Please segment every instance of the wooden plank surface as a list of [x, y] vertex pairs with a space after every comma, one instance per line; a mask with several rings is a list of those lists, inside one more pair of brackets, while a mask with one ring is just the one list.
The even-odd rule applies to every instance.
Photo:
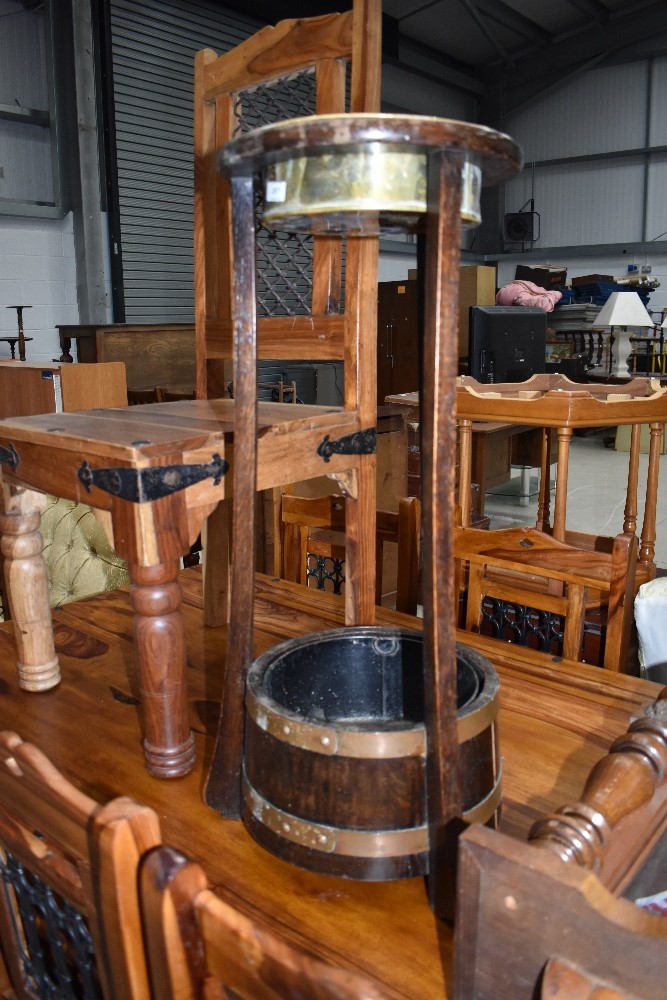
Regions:
[[[296, 869], [256, 846], [239, 822], [223, 819], [202, 801], [203, 784], [210, 761], [226, 647], [226, 629], [203, 628], [201, 574], [198, 568], [182, 573], [191, 719], [199, 758], [192, 774], [172, 781], [159, 781], [146, 774], [141, 751], [138, 697], [132, 638], [132, 609], [126, 592], [110, 592], [55, 611], [56, 643], [64, 679], [56, 689], [36, 695], [18, 690], [11, 622], [0, 626], [0, 728], [15, 728], [24, 739], [34, 740], [79, 788], [101, 800], [127, 793], [159, 811], [165, 841], [199, 858], [221, 894], [252, 915], [264, 914], [277, 930], [320, 955], [374, 977], [390, 998], [441, 998], [447, 995], [451, 956], [451, 932], [432, 916], [422, 878], [392, 883], [364, 883], [326, 877]], [[466, 635], [464, 640], [492, 657], [501, 677], [500, 741], [504, 762], [503, 830], [523, 840], [532, 821], [544, 812], [577, 798], [588, 772], [616, 735], [625, 731], [630, 715], [657, 695], [658, 685], [577, 665], [569, 665], [528, 650]], [[255, 612], [255, 653], [285, 638], [343, 623], [342, 600], [258, 576]], [[419, 620], [379, 609], [379, 621], [419, 627]]]

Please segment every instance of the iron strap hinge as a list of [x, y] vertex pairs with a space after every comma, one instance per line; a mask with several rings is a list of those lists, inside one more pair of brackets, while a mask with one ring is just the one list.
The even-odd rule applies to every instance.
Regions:
[[76, 474], [89, 493], [94, 486], [112, 495], [134, 503], [150, 502], [170, 495], [211, 477], [217, 487], [229, 468], [229, 463], [215, 452], [210, 463], [205, 465], [176, 465], [138, 469], [128, 468], [111, 468], [91, 469], [88, 462], [84, 461]]
[[352, 455], [374, 454], [376, 450], [376, 428], [372, 427], [349, 434], [338, 439], [331, 440], [327, 433], [317, 448], [317, 454], [323, 458], [324, 462], [328, 463], [333, 454]]

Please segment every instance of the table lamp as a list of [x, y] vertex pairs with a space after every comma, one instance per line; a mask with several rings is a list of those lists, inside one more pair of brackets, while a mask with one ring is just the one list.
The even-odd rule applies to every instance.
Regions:
[[615, 344], [610, 377], [625, 379], [629, 378], [628, 360], [632, 349], [630, 341], [631, 331], [627, 328], [653, 328], [653, 321], [637, 293], [633, 291], [613, 292], [603, 306], [593, 324], [593, 329], [611, 328]]

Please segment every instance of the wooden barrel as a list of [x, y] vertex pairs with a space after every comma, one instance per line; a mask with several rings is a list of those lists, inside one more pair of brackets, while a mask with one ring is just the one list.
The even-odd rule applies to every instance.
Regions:
[[[255, 661], [247, 677], [243, 821], [255, 840], [286, 861], [317, 872], [364, 880], [389, 880], [428, 873], [428, 836], [425, 779], [426, 748], [421, 633], [406, 629], [382, 627], [347, 627], [301, 637], [276, 646]], [[501, 798], [501, 770], [497, 731], [499, 680], [491, 664], [473, 649], [457, 645], [458, 722], [464, 815], [466, 821], [496, 824]]]

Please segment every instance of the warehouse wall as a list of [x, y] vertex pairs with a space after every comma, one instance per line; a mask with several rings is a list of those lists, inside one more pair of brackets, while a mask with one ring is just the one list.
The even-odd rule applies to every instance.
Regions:
[[[26, 346], [27, 359], [49, 363], [60, 354], [56, 325], [79, 322], [76, 285], [76, 273], [72, 216], [70, 212], [62, 220], [47, 220], [0, 217], [0, 337], [17, 336], [17, 311], [6, 307], [20, 304], [32, 306], [23, 313], [24, 330], [26, 337], [34, 338]], [[8, 344], [0, 343], [0, 360], [11, 357]]]
[[577, 77], [511, 117], [503, 125], [522, 147], [526, 166], [520, 176], [505, 186], [505, 212], [517, 212], [532, 198], [540, 218], [540, 238], [533, 249], [604, 244], [626, 244], [664, 240], [667, 235], [667, 199], [663, 198], [667, 179], [667, 121], [664, 110], [667, 99], [667, 57], [597, 68]]

